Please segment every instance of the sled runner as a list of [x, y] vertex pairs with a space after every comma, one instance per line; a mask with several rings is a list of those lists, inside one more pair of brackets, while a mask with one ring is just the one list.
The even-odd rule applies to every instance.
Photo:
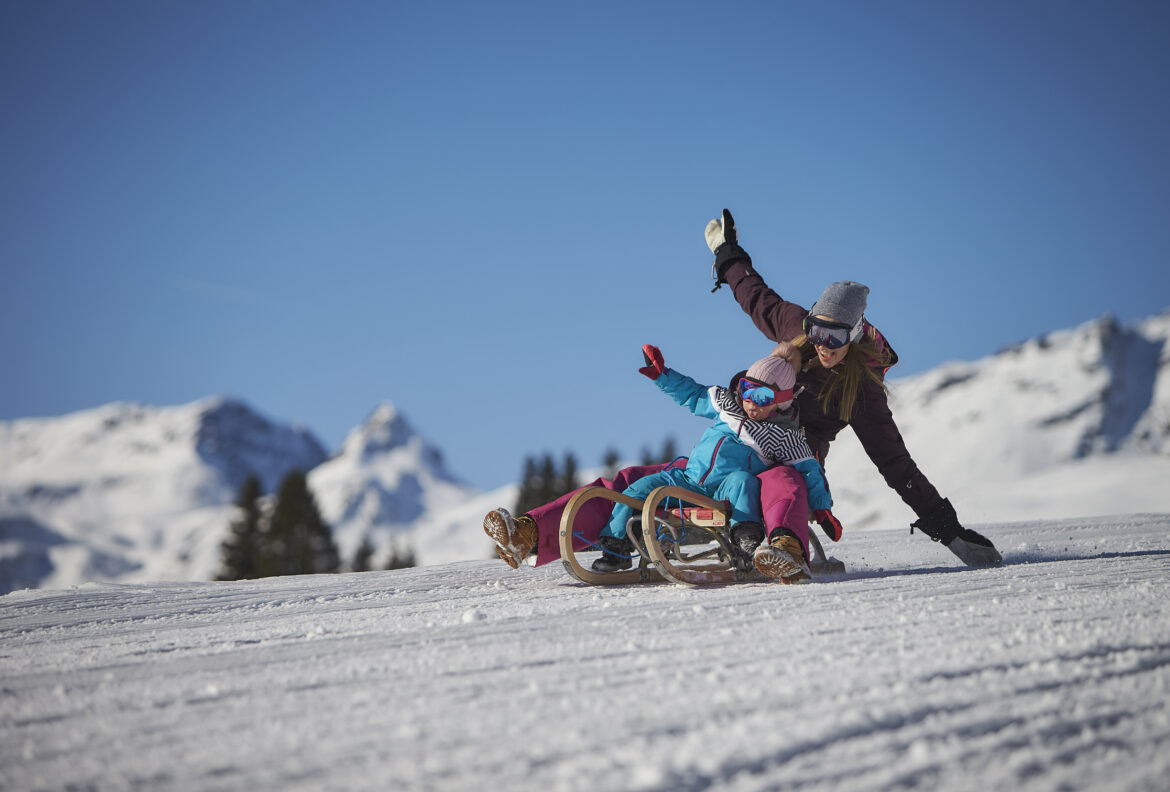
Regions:
[[[562, 561], [568, 573], [581, 582], [599, 585], [622, 585], [666, 580], [684, 585], [705, 585], [766, 579], [754, 570], [747, 572], [740, 571], [731, 564], [732, 552], [727, 515], [728, 505], [678, 487], [665, 486], [654, 489], [644, 502], [601, 487], [586, 487], [571, 498], [562, 514], [559, 536]], [[579, 560], [574, 545], [573, 523], [583, 505], [596, 497], [628, 505], [636, 512], [627, 525], [627, 534], [637, 550], [636, 566], [629, 570], [613, 572], [595, 572]], [[810, 568], [814, 575], [844, 572], [844, 563], [826, 557], [818, 538], [810, 531], [809, 544], [811, 555]]]

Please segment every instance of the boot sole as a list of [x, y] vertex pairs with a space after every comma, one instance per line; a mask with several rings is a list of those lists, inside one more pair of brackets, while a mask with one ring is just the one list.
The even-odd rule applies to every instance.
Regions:
[[754, 558], [754, 565], [757, 571], [766, 577], [778, 579], [785, 584], [795, 584], [807, 582], [811, 579], [808, 571], [787, 552], [773, 548], [757, 553]]
[[508, 520], [497, 510], [493, 510], [484, 517], [484, 530], [487, 535], [497, 545], [497, 554], [514, 569], [518, 569], [519, 565], [531, 549], [519, 547], [513, 541], [514, 537], [509, 530]]

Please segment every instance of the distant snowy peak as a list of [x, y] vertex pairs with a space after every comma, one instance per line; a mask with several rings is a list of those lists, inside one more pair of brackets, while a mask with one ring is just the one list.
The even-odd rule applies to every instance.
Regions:
[[1068, 437], [1075, 442], [1069, 459], [1127, 450], [1164, 455], [1170, 454], [1170, 311], [1126, 327], [1109, 314], [1070, 330], [1049, 333], [1001, 354], [1000, 372], [1012, 370], [1017, 384], [1030, 376], [1034, 385], [1044, 384], [1044, 393], [1065, 395], [1050, 402], [1038, 394], [1037, 400], [1045, 411], [1037, 426], [1057, 431], [1066, 426], [1076, 426], [1080, 430]]
[[986, 464], [1013, 467], [1020, 472], [1093, 455], [1128, 450], [1159, 454], [1170, 454], [1170, 387], [1169, 316], [1163, 315], [1129, 326], [1120, 325], [1110, 314], [1076, 328], [1044, 334], [978, 361], [949, 363], [919, 375], [890, 382], [901, 427], [911, 432], [919, 426], [946, 431], [952, 448], [964, 447], [968, 458], [984, 457]]
[[292, 468], [311, 469], [327, 457], [320, 443], [305, 429], [273, 423], [240, 400], [216, 396], [178, 407], [155, 407], [122, 401], [54, 418], [23, 419], [0, 425], [0, 447], [5, 453], [4, 483], [71, 481], [150, 474], [203, 465], [217, 472], [223, 485], [236, 488], [248, 473], [260, 475], [267, 490], [275, 489], [282, 474]]
[[204, 462], [220, 471], [226, 481], [238, 486], [248, 474], [255, 474], [260, 478], [265, 491], [272, 492], [279, 487], [281, 478], [292, 470], [307, 472], [325, 460], [327, 455], [323, 447], [309, 431], [301, 427], [275, 423], [238, 400], [224, 397], [213, 397], [193, 404], [198, 411], [194, 441], [196, 452]]
[[341, 454], [356, 459], [371, 459], [408, 445], [417, 435], [406, 419], [391, 402], [381, 402], [361, 424], [350, 430], [342, 444]]
[[389, 546], [396, 537], [415, 532], [435, 510], [450, 507], [470, 496], [473, 491], [456, 480], [445, 468], [441, 453], [412, 427], [405, 417], [388, 401], [376, 407], [362, 424], [348, 434], [339, 452], [310, 473], [310, 485], [324, 517], [331, 525], [344, 555], [352, 553], [363, 538], [369, 535], [380, 549]]
[[232, 503], [248, 474], [258, 475], [267, 491], [273, 491], [290, 470], [309, 471], [326, 458], [320, 443], [305, 429], [272, 422], [238, 399], [213, 397], [182, 406], [154, 407], [131, 403], [115, 403], [58, 417], [0, 422], [0, 589], [36, 585], [74, 585], [87, 580], [209, 578], [218, 564], [218, 543], [227, 525]]
[[[977, 522], [1119, 513], [1129, 510], [1164, 510], [1167, 496], [1163, 485], [1170, 460], [1170, 312], [1125, 326], [1109, 314], [1077, 327], [1044, 334], [974, 362], [951, 362], [913, 376], [889, 380], [890, 405], [909, 451], [934, 485], [957, 505], [965, 519]], [[853, 432], [842, 432], [826, 463], [839, 511], [855, 528], [906, 525], [908, 509], [876, 472]]]
[[439, 450], [418, 434], [402, 413], [391, 402], [382, 402], [370, 414], [363, 423], [351, 430], [344, 440], [340, 451], [333, 459], [343, 458], [349, 467], [365, 465], [383, 465], [394, 460], [409, 460], [418, 462], [438, 479], [454, 480], [446, 470]]

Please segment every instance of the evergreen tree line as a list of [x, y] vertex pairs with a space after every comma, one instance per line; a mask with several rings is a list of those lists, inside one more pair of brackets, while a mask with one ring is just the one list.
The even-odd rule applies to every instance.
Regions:
[[[581, 486], [582, 482], [578, 482], [578, 468], [575, 456], [572, 452], [567, 452], [559, 468], [551, 454], [545, 453], [539, 457], [529, 456], [525, 458], [517, 500], [513, 513], [517, 515], [523, 514], [535, 507], [549, 502]], [[638, 464], [649, 465], [671, 462], [678, 457], [674, 437], [668, 437], [664, 442], [662, 449], [656, 454], [644, 445]], [[617, 449], [611, 448], [605, 452], [602, 462], [605, 478], [612, 479], [618, 470], [621, 457]]]
[[[294, 470], [285, 476], [270, 509], [265, 508], [262, 486], [258, 475], [249, 475], [242, 484], [236, 503], [238, 510], [229, 527], [229, 534], [221, 546], [221, 569], [217, 580], [235, 580], [287, 575], [343, 572], [343, 564], [330, 527], [321, 516], [303, 472]], [[351, 571], [368, 571], [373, 568], [375, 551], [371, 539], [367, 534], [347, 568]], [[384, 569], [394, 569], [416, 566], [413, 550], [394, 547]]]

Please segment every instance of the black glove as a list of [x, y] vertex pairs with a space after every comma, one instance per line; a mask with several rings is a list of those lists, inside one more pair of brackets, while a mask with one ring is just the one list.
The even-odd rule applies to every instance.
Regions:
[[958, 520], [956, 512], [948, 499], [942, 499], [928, 514], [911, 524], [911, 533], [917, 528], [933, 540], [942, 543], [969, 566], [990, 566], [1002, 563], [1002, 557], [989, 539], [978, 533], [963, 527]]
[[708, 247], [715, 255], [715, 260], [712, 266], [712, 276], [715, 281], [713, 292], [719, 289], [725, 281], [726, 269], [734, 262], [744, 260], [751, 264], [750, 256], [739, 246], [737, 233], [731, 213], [725, 207], [720, 218], [711, 220], [706, 226], [705, 237]]

